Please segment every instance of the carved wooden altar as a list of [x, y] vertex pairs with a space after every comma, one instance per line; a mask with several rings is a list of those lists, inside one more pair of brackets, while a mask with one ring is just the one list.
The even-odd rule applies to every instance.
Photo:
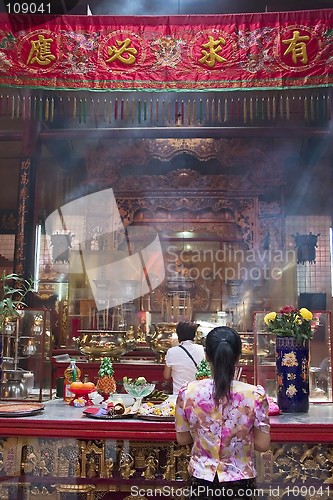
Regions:
[[[162, 497], [171, 498], [182, 498], [188, 475], [187, 470], [190, 450], [188, 446], [180, 446], [175, 443], [174, 422], [141, 421], [132, 419], [111, 421], [82, 418], [82, 409], [71, 407], [60, 401], [46, 403], [45, 414], [19, 418], [2, 418], [0, 445], [0, 499], [5, 500], [61, 500], [76, 499], [99, 500], [123, 500], [135, 497], [145, 499]], [[327, 423], [331, 419], [333, 408], [329, 405], [313, 405], [309, 415], [287, 415], [271, 418], [271, 433], [272, 443], [269, 451], [257, 455], [257, 468], [258, 498], [270, 500], [303, 493], [301, 498], [308, 500], [327, 500], [332, 498], [333, 472], [333, 440], [332, 425]]]

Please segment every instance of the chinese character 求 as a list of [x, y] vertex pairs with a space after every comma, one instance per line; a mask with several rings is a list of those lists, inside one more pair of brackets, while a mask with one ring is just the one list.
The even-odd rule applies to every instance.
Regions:
[[226, 62], [226, 59], [219, 55], [218, 54], [222, 49], [221, 45], [225, 45], [226, 43], [225, 39], [221, 37], [216, 41], [212, 36], [208, 36], [209, 40], [207, 43], [202, 44], [203, 50], [201, 51], [204, 56], [199, 59], [199, 63], [206, 64], [210, 67], [214, 66], [216, 62]]

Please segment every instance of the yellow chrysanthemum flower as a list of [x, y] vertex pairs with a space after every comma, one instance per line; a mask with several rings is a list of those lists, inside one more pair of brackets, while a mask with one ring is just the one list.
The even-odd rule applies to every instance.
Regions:
[[277, 315], [277, 313], [275, 312], [271, 312], [267, 314], [264, 317], [264, 321], [267, 326], [270, 322], [275, 320]]
[[300, 314], [305, 320], [310, 321], [312, 320], [313, 316], [313, 314], [306, 308], [301, 308], [299, 312]]
[[311, 340], [313, 336], [312, 326], [311, 321], [314, 315], [306, 308], [299, 309], [292, 306], [285, 306], [277, 312], [270, 312], [264, 316], [264, 321], [267, 331], [279, 336], [286, 337], [294, 337], [297, 341], [302, 342], [306, 340]]

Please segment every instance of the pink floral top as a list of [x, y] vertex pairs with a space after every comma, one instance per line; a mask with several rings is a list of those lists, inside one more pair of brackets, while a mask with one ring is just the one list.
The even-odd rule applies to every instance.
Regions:
[[266, 394], [262, 386], [255, 386], [238, 381], [233, 381], [230, 399], [216, 406], [212, 396], [213, 390], [213, 379], [204, 379], [189, 383], [180, 390], [177, 398], [175, 419], [177, 432], [190, 431], [194, 442], [189, 467], [189, 474], [198, 478], [212, 481], [217, 473], [220, 482], [251, 478], [256, 476], [254, 460], [254, 436], [252, 431], [254, 427], [268, 433], [270, 430], [268, 412], [268, 402]]

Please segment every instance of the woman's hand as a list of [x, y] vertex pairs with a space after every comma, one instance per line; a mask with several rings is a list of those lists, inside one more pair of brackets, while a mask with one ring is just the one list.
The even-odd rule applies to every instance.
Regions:
[[186, 431], [184, 432], [176, 432], [176, 436], [178, 444], [182, 445], [186, 445], [194, 443], [191, 435], [190, 432]]
[[270, 446], [270, 434], [262, 431], [257, 428], [254, 428], [254, 447], [256, 451], [263, 452], [268, 450]]

